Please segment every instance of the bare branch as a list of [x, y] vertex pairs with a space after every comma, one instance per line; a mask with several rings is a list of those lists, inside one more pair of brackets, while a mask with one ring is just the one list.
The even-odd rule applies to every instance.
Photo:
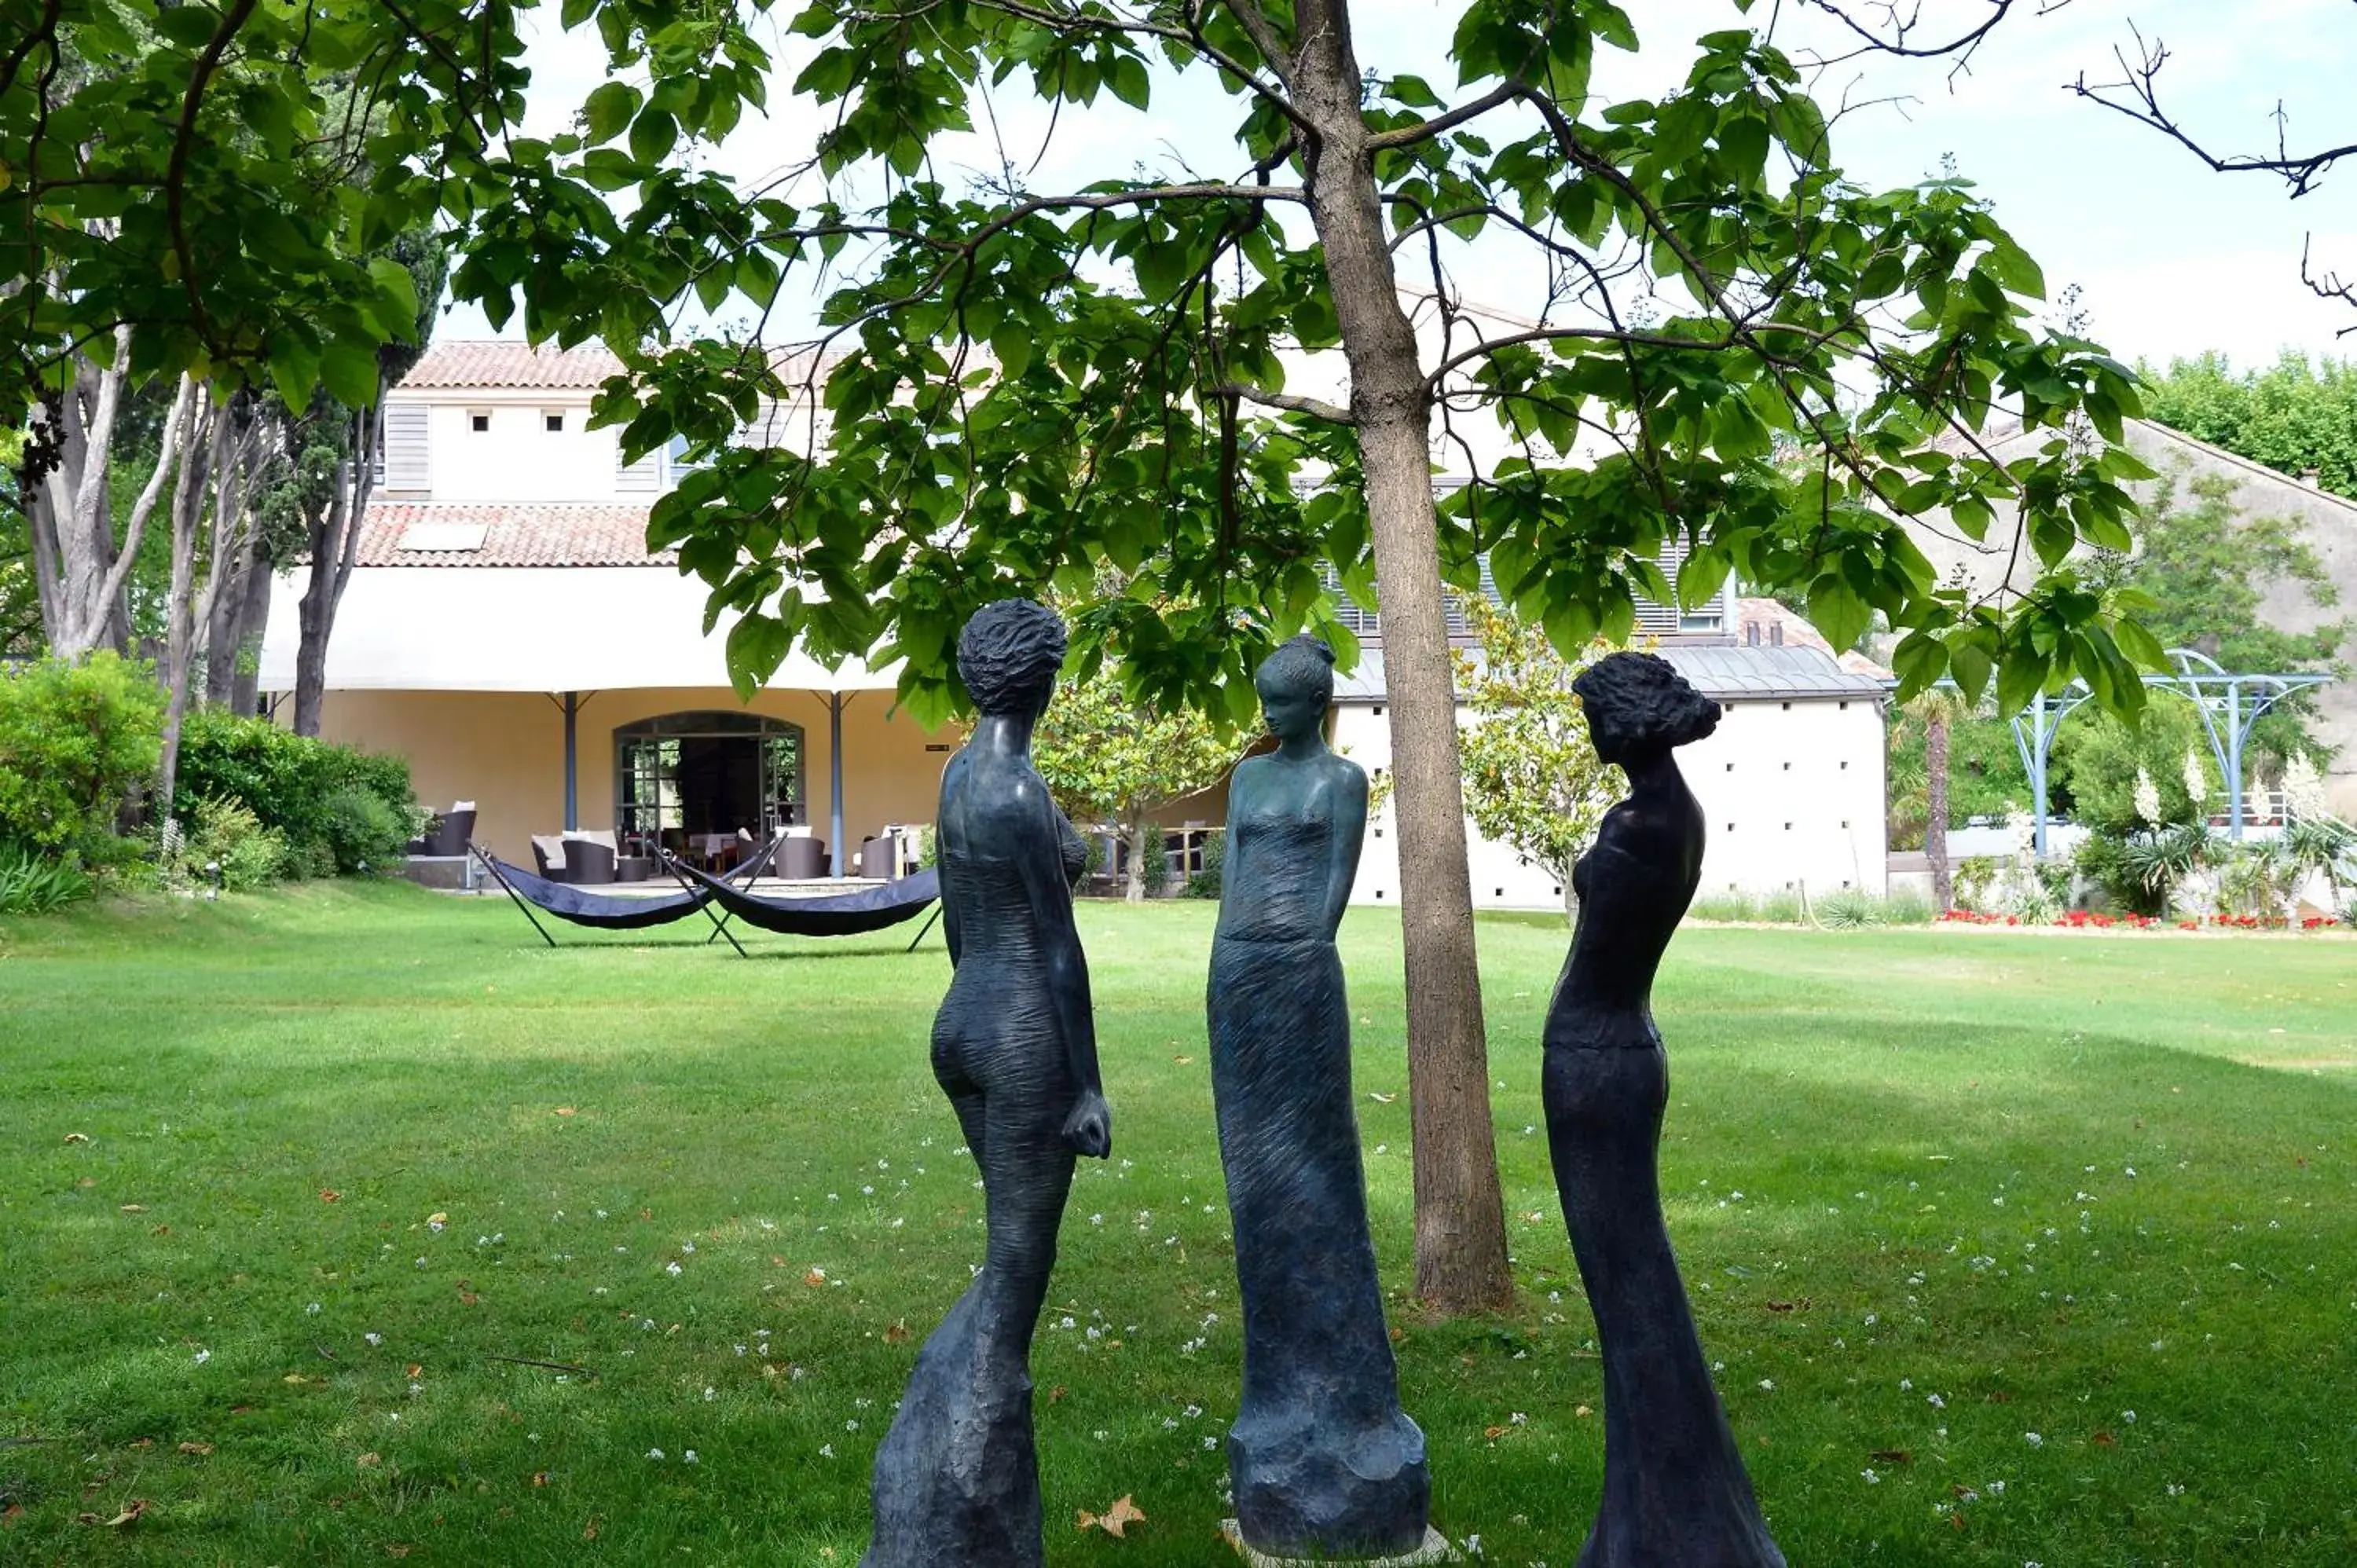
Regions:
[[[2319, 276], [2312, 273], [2310, 259], [2311, 236], [2304, 237], [2299, 275], [2302, 282], [2320, 298], [2340, 301], [2357, 307], [2357, 280], [2344, 281], [2337, 273], [2327, 271]], [[2347, 337], [2357, 333], [2357, 325], [2339, 329], [2335, 338]]]
[[2293, 198], [2305, 197], [2341, 159], [2357, 156], [2357, 142], [2297, 154], [2288, 147], [2286, 113], [2279, 101], [2275, 113], [2279, 145], [2273, 155], [2216, 154], [2185, 129], [2160, 105], [2157, 79], [2170, 57], [2166, 44], [2157, 37], [2149, 41], [2130, 23], [2136, 48], [2134, 60], [2117, 46], [2113, 52], [2123, 72], [2121, 81], [2090, 84], [2083, 72], [2064, 90], [2161, 133], [2194, 155], [2215, 173], [2269, 173], [2285, 180]]
[[[1845, 53], [1821, 59], [1821, 65], [1837, 64], [1874, 53], [1915, 59], [1953, 58], [1949, 81], [1968, 70], [1973, 57], [1992, 32], [2022, 0], [1978, 0], [1989, 13], [1975, 24], [1930, 41], [1916, 41], [1923, 29], [1923, 0], [1864, 0], [1855, 5], [1836, 0], [1799, 0], [1803, 5], [1825, 13], [1858, 40], [1857, 47]], [[2072, 0], [2038, 0], [2032, 16], [2044, 16], [2064, 8]], [[1859, 21], [1858, 10], [1878, 15], [1877, 22]]]
[[1355, 418], [1348, 410], [1318, 399], [1297, 394], [1269, 391], [1236, 383], [1229, 383], [1212, 390], [1218, 394], [1233, 397], [1272, 408], [1308, 414], [1328, 422], [1347, 425], [1355, 425]]

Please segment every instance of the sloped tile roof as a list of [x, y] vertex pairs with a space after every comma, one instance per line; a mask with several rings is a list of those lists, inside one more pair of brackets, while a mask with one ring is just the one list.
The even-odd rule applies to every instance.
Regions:
[[[1820, 699], [1874, 700], [1885, 691], [1882, 681], [1869, 674], [1845, 670], [1822, 650], [1792, 645], [1773, 647], [1668, 645], [1654, 650], [1704, 695], [1717, 701]], [[1334, 691], [1337, 703], [1375, 703], [1388, 700], [1383, 651], [1364, 649], [1355, 671], [1337, 674]]]
[[620, 361], [600, 343], [587, 343], [565, 350], [509, 340], [457, 339], [433, 343], [401, 381], [404, 388], [552, 389], [593, 390], [621, 370]]
[[[498, 567], [533, 566], [637, 566], [676, 564], [675, 552], [649, 554], [644, 539], [650, 508], [644, 504], [526, 502], [379, 502], [371, 503], [362, 526], [356, 564], [364, 566]], [[453, 549], [447, 546], [478, 537], [481, 543], [473, 549]]]

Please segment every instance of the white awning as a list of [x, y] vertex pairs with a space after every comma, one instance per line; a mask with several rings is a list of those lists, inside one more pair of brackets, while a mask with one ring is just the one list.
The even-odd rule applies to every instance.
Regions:
[[[327, 689], [547, 692], [726, 686], [726, 636], [734, 618], [726, 618], [708, 638], [702, 633], [706, 586], [668, 566], [362, 566], [353, 572], [337, 616], [327, 660]], [[274, 585], [259, 671], [260, 689], [281, 693], [295, 688], [301, 579], [283, 575]], [[768, 682], [773, 689], [839, 692], [895, 689], [899, 665], [875, 670], [854, 659], [833, 671], [797, 650]]]

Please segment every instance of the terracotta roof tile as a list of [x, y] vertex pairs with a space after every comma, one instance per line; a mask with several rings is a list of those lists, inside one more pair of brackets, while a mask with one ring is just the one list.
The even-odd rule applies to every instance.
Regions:
[[645, 544], [648, 506], [614, 503], [497, 502], [374, 502], [363, 523], [356, 563], [362, 566], [500, 567], [533, 566], [636, 566], [676, 564], [675, 552], [650, 554]]
[[620, 361], [600, 343], [587, 343], [566, 350], [509, 340], [456, 340], [433, 343], [400, 383], [409, 388], [536, 388], [594, 389], [621, 370]]

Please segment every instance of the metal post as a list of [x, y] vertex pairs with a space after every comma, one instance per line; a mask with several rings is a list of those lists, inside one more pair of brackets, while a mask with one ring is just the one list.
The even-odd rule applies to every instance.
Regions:
[[846, 693], [830, 693], [828, 698], [830, 723], [830, 769], [832, 875], [838, 880], [845, 877], [848, 852], [845, 838], [843, 745], [842, 714], [850, 697]]
[[2060, 724], [2050, 724], [2047, 696], [2041, 691], [2035, 699], [2034, 720], [2035, 743], [2031, 781], [2034, 794], [2034, 854], [2040, 862], [2049, 854], [2048, 823], [2049, 814], [2049, 758], [2053, 733]]
[[579, 697], [578, 692], [567, 692], [563, 695], [565, 791], [564, 805], [564, 830], [568, 832], [578, 831], [577, 802], [577, 718]]
[[2244, 815], [2243, 748], [2244, 735], [2243, 723], [2240, 682], [2227, 682], [2227, 784], [2230, 818], [2229, 831], [2231, 840], [2239, 841], [2244, 838]]

